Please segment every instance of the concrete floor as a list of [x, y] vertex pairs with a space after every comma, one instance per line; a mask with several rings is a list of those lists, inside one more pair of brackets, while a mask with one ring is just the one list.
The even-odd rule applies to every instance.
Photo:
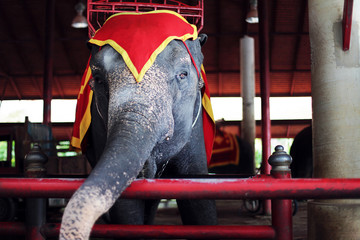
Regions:
[[[217, 200], [216, 202], [218, 214], [218, 219], [219, 225], [271, 225], [271, 216], [263, 216], [265, 215], [251, 213], [247, 211], [242, 200]], [[298, 210], [293, 219], [293, 240], [307, 240], [307, 202], [298, 202]], [[168, 205], [168, 207], [161, 207], [164, 205], [161, 204], [156, 216], [155, 223], [161, 225], [166, 225], [181, 224], [180, 216], [176, 206], [175, 202], [171, 201]]]
[[[216, 201], [219, 225], [271, 225], [271, 217], [262, 215], [257, 213], [250, 213], [244, 206], [244, 202], [241, 200], [218, 200]], [[162, 201], [157, 212], [154, 225], [181, 225], [181, 219], [175, 201]], [[307, 202], [298, 202], [298, 210], [296, 214], [293, 218], [293, 240], [307, 240]], [[60, 222], [61, 217], [61, 213], [53, 214], [49, 222]], [[25, 238], [17, 238], [0, 236], [0, 240], [21, 240]], [[91, 240], [106, 240], [102, 238], [91, 238]]]

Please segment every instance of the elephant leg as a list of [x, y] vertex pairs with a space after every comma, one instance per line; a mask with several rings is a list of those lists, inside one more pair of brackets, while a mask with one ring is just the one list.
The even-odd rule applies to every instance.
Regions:
[[[118, 199], [111, 209], [109, 210], [110, 220], [111, 218], [111, 223], [115, 224], [138, 225], [148, 224], [147, 225], [153, 224], [158, 204], [159, 204], [160, 200], [152, 200], [130, 199]], [[127, 239], [121, 238], [123, 240]], [[135, 238], [128, 238], [131, 239]]]
[[[216, 205], [215, 200], [185, 200], [177, 200], [177, 203], [181, 218], [184, 225], [217, 225], [217, 216]], [[202, 166], [193, 162], [187, 162], [186, 164], [181, 160], [175, 161], [181, 164], [168, 164], [170, 165], [164, 173], [164, 177], [173, 176], [171, 175], [185, 177], [188, 175], [195, 175], [199, 174], [203, 175], [207, 174], [207, 170], [206, 165]], [[187, 160], [191, 159], [189, 155], [186, 154]]]
[[[185, 177], [188, 175], [208, 175], [207, 163], [203, 133], [202, 120], [200, 119], [194, 127], [190, 141], [174, 159], [174, 161], [170, 163], [169, 171], [175, 175], [179, 175]], [[217, 225], [217, 216], [215, 200], [205, 200], [177, 200], [177, 202], [182, 221], [184, 225]]]
[[144, 200], [136, 199], [118, 199], [109, 211], [110, 218], [112, 223], [119, 224], [123, 224], [140, 225], [144, 224], [144, 218], [145, 204]]
[[145, 211], [144, 220], [144, 224], [148, 225], [152, 225], [154, 223], [155, 217], [158, 207], [160, 200], [145, 200]]
[[[217, 217], [216, 204], [214, 200], [203, 199], [205, 200], [177, 200], [177, 203], [181, 218], [184, 225], [217, 225]], [[185, 166], [183, 163], [177, 166], [176, 174], [178, 174], [183, 177], [187, 175], [196, 175], [198, 174], [203, 175], [207, 174], [207, 169], [206, 165], [198, 164], [195, 159], [199, 159], [197, 157], [193, 158], [189, 155], [186, 155], [188, 161]], [[194, 159], [192, 162], [191, 159]]]
[[161, 200], [149, 200], [127, 199], [118, 199], [109, 212], [110, 218], [112, 223], [121, 224], [141, 225], [144, 224], [149, 225], [153, 224], [155, 217], [158, 205]]
[[177, 200], [178, 207], [180, 212], [181, 218], [184, 225], [216, 225], [217, 223], [216, 214], [216, 210], [215, 201], [213, 200]]

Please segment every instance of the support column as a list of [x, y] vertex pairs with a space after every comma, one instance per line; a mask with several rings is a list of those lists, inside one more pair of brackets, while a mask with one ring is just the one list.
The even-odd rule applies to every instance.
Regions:
[[[360, 9], [360, 1], [354, 1], [353, 16], [350, 47], [349, 51], [342, 51], [342, 20], [344, 0], [309, 0], [309, 30], [311, 47], [312, 75], [313, 129], [314, 178], [360, 178], [360, 172], [360, 93], [360, 34], [359, 30], [360, 18], [360, 12], [354, 9]], [[309, 203], [308, 208], [308, 239], [360, 239], [360, 200], [317, 200]]]
[[44, 104], [43, 117], [43, 124], [47, 125], [51, 125], [51, 108], [52, 92], [53, 70], [53, 53], [54, 31], [54, 27], [55, 5], [55, 0], [47, 0], [46, 5], [45, 31], [45, 46], [44, 69], [43, 93]]
[[[270, 174], [270, 166], [267, 161], [271, 153], [271, 131], [270, 108], [270, 75], [269, 38], [269, 20], [268, 13], [269, 5], [268, 0], [259, 0], [259, 38], [260, 60], [260, 79], [261, 101], [261, 117], [262, 151], [262, 163], [261, 174]], [[270, 200], [264, 200], [263, 208], [265, 215], [271, 215], [271, 204]]]
[[[241, 138], [251, 145], [253, 152], [253, 158], [255, 158], [254, 149], [256, 129], [256, 126], [254, 110], [255, 86], [255, 60], [254, 39], [248, 36], [244, 36], [240, 41], [240, 60], [241, 82], [241, 95], [242, 99], [243, 111], [241, 129]], [[249, 169], [249, 173], [253, 174], [255, 165], [254, 160], [252, 163], [248, 163]]]

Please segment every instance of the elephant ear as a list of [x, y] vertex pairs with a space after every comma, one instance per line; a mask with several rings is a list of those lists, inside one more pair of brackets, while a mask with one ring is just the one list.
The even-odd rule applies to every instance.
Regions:
[[200, 34], [199, 35], [199, 39], [201, 47], [202, 46], [204, 46], [207, 41], [208, 37], [206, 34], [202, 33]]

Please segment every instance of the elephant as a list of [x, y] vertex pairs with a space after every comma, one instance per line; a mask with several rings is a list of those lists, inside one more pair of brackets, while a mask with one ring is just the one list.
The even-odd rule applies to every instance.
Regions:
[[[86, 140], [80, 144], [86, 144], [86, 156], [94, 168], [85, 181], [69, 200], [64, 212], [60, 229], [60, 239], [88, 239], [93, 225], [98, 218], [108, 211], [112, 222], [120, 224], [152, 224], [158, 201], [152, 200], [123, 199], [119, 198], [124, 190], [137, 178], [153, 178], [207, 174], [207, 158], [204, 140], [202, 98], [201, 93], [205, 83], [199, 72], [203, 59], [201, 48], [208, 37], [204, 34], [197, 35], [196, 27], [188, 23], [179, 14], [168, 11], [155, 11], [145, 13], [131, 14], [116, 14], [108, 20], [89, 42], [91, 53], [89, 62], [92, 78], [89, 82], [93, 95], [91, 105], [91, 122], [86, 135]], [[183, 225], [216, 225], [217, 221], [215, 200], [178, 200], [177, 202]], [[119, 45], [110, 39], [99, 41], [99, 34], [103, 32], [110, 28], [111, 34], [120, 34], [132, 48], [138, 48], [135, 58], [142, 54], [143, 49], [138, 45], [146, 47], [152, 43], [153, 39], [165, 34], [165, 39], [155, 51], [156, 55], [145, 64], [145, 69], [134, 73], [134, 64], [129, 64], [131, 50]], [[105, 27], [111, 24], [110, 19], [128, 25], [123, 29], [138, 29], [141, 33], [129, 33], [117, 26]], [[191, 34], [187, 33], [178, 37], [171, 37], [172, 31], [190, 27]], [[153, 25], [162, 27], [149, 34], [145, 33]], [[153, 23], [155, 15], [160, 16], [161, 22]], [[166, 26], [180, 20], [180, 26]]]
[[240, 174], [245, 176], [243, 177], [253, 176], [255, 169], [254, 153], [253, 149], [250, 144], [245, 140], [234, 134], [228, 133], [221, 129], [222, 125], [220, 121], [216, 126], [216, 130], [215, 141], [209, 166], [209, 172], [217, 174]]
[[295, 137], [290, 149], [290, 154], [293, 160], [290, 166], [291, 172], [293, 178], [313, 178], [313, 165], [312, 142], [312, 126], [308, 126], [299, 132]]

